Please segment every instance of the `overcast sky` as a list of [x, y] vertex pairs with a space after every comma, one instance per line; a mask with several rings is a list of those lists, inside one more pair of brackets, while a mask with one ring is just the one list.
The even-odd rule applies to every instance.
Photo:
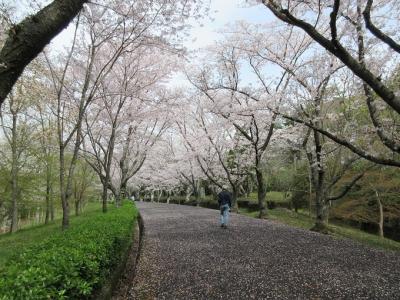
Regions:
[[192, 43], [188, 43], [187, 47], [194, 48], [198, 48], [206, 46], [213, 43], [218, 37], [217, 31], [223, 28], [227, 24], [233, 24], [234, 22], [242, 20], [253, 23], [264, 23], [271, 20], [272, 16], [269, 10], [264, 5], [260, 5], [248, 7], [248, 5], [244, 5], [242, 0], [211, 0], [211, 17], [215, 20], [212, 22], [205, 22], [204, 27], [196, 26], [191, 32], [191, 37], [197, 40]]
[[[218, 32], [230, 25], [238, 21], [245, 21], [251, 23], [262, 24], [270, 21], [274, 19], [274, 17], [270, 11], [263, 5], [250, 6], [243, 4], [245, 0], [212, 0], [210, 17], [214, 20], [208, 22], [204, 21], [204, 24], [201, 26], [193, 24], [194, 28], [191, 30], [189, 39], [184, 45], [190, 50], [194, 50], [200, 48], [206, 47], [214, 43], [219, 37]], [[170, 83], [173, 86], [186, 86], [189, 84], [182, 73], [176, 73]], [[252, 79], [252, 75], [248, 74], [245, 76], [250, 80]]]
[[[190, 50], [195, 50], [199, 48], [206, 47], [214, 43], [219, 37], [218, 31], [223, 30], [227, 25], [232, 24], [238, 21], [243, 21], [260, 24], [268, 22], [274, 18], [269, 10], [263, 5], [256, 5], [250, 6], [245, 4], [246, 0], [211, 0], [210, 14], [210, 18], [205, 18], [201, 23], [195, 22], [192, 23], [193, 27], [190, 31], [190, 34], [185, 45]], [[69, 47], [72, 41], [74, 25], [70, 26], [53, 39], [50, 47], [55, 50], [62, 50], [66, 47]], [[0, 0], [0, 2], [6, 3], [9, 1], [16, 7], [22, 18], [27, 14], [28, 0]], [[171, 83], [176, 86], [185, 85], [185, 80], [183, 75], [175, 74]], [[42, 3], [51, 2], [48, 0], [35, 0]]]
[[[194, 28], [192, 30], [189, 38], [185, 46], [192, 50], [197, 48], [204, 47], [213, 43], [218, 37], [217, 32], [227, 24], [242, 20], [253, 23], [263, 23], [274, 18], [273, 17], [269, 10], [263, 5], [254, 5], [250, 7], [247, 5], [245, 0], [211, 0], [210, 16], [214, 21], [207, 20], [203, 20], [203, 25], [193, 23]], [[31, 1], [27, 0], [0, 0], [0, 4], [10, 4], [16, 8], [18, 18], [24, 17], [29, 12], [33, 12], [27, 8]], [[73, 26], [70, 26], [56, 37], [51, 43], [53, 47], [60, 49], [69, 44], [72, 39]], [[50, 0], [34, 0], [43, 5], [52, 1]]]
[[[193, 23], [193, 28], [190, 33], [190, 36], [185, 46], [192, 50], [206, 46], [211, 44], [218, 39], [218, 30], [222, 29], [227, 24], [242, 20], [253, 23], [264, 23], [273, 18], [269, 10], [262, 5], [248, 7], [248, 5], [243, 4], [244, 0], [211, 0], [210, 16], [214, 21], [203, 20], [203, 25]], [[73, 30], [71, 25], [69, 28], [65, 30], [53, 40], [52, 45], [58, 49], [62, 49], [64, 45], [69, 44], [72, 38], [72, 34]]]

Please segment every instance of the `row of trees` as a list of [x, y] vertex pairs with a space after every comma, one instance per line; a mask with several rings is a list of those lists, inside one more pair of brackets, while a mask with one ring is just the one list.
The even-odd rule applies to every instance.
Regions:
[[[199, 179], [205, 178], [217, 186], [221, 185], [221, 180], [230, 183], [235, 198], [243, 181], [252, 173], [257, 184], [260, 218], [265, 216], [266, 181], [264, 177], [268, 163], [282, 149], [290, 150], [294, 157], [302, 153], [308, 163], [310, 179], [315, 196], [316, 216], [315, 230], [326, 230], [329, 204], [333, 201], [343, 198], [368, 170], [382, 166], [399, 167], [400, 138], [398, 101], [398, 45], [395, 41], [399, 7], [394, 1], [333, 1], [333, 5], [328, 2], [314, 1], [309, 2], [297, 1], [262, 1], [273, 13], [286, 23], [272, 23], [262, 27], [242, 23], [230, 28], [218, 44], [198, 55], [186, 69], [186, 75], [194, 90], [188, 97], [187, 106], [183, 109], [190, 112], [176, 124], [190, 158], [190, 176], [185, 180], [195, 188], [193, 178], [197, 172]], [[197, 165], [197, 171], [193, 171], [193, 165]], [[376, 17], [371, 20], [372, 11]]]
[[[58, 57], [45, 52], [29, 68], [2, 106], [3, 124], [9, 158], [11, 228], [15, 229], [19, 192], [19, 169], [34, 160], [18, 140], [25, 136], [30, 145], [33, 125], [39, 118], [45, 140], [41, 141], [46, 169], [55, 174], [51, 166], [56, 165], [63, 213], [63, 228], [68, 227], [69, 205], [78, 161], [90, 165], [101, 181], [103, 210], [107, 211], [107, 195], [110, 190], [117, 202], [127, 194], [128, 182], [136, 191], [145, 188], [154, 196], [189, 186], [188, 192], [198, 196], [202, 181], [217, 188], [229, 183], [236, 201], [237, 196], [256, 182], [260, 218], [268, 214], [265, 206], [268, 182], [265, 176], [282, 160], [296, 172], [306, 165], [316, 208], [316, 230], [325, 231], [330, 203], [343, 197], [369, 170], [380, 166], [399, 167], [400, 138], [399, 133], [399, 80], [397, 30], [400, 6], [393, 0], [365, 1], [254, 1], [265, 6], [284, 22], [274, 22], [261, 27], [241, 22], [230, 29], [216, 45], [186, 58], [185, 73], [190, 86], [172, 91], [167, 88], [165, 80], [171, 72], [178, 70], [179, 42], [175, 39], [190, 11], [200, 12], [190, 1], [132, 1], [100, 2], [86, 6], [76, 19], [74, 40], [67, 53]], [[12, 42], [9, 36], [2, 51]], [[288, 184], [288, 190], [293, 190], [295, 185]]]
[[[34, 15], [28, 17], [19, 24], [13, 24], [13, 7], [4, 7], [2, 35], [1, 75], [19, 75], [10, 61], [16, 64], [20, 61], [9, 56], [17, 56], [25, 60], [29, 59], [23, 48], [30, 47], [41, 34], [41, 29], [50, 31], [54, 29], [49, 22], [58, 22], [59, 13], [72, 16], [77, 13], [73, 23], [74, 29], [72, 43], [61, 53], [55, 53], [49, 49], [44, 50], [26, 69], [1, 107], [1, 125], [4, 135], [1, 145], [3, 156], [2, 172], [5, 176], [4, 193], [0, 200], [0, 207], [4, 207], [3, 218], [10, 219], [10, 232], [16, 232], [21, 213], [33, 199], [43, 197], [46, 209], [46, 220], [52, 219], [53, 198], [59, 198], [62, 209], [62, 229], [69, 227], [70, 206], [73, 199], [78, 212], [88, 186], [96, 187], [96, 181], [101, 183], [103, 209], [106, 213], [109, 190], [119, 205], [121, 199], [126, 196], [127, 184], [143, 165], [149, 151], [155, 144], [169, 124], [169, 102], [175, 98], [165, 86], [165, 82], [176, 67], [177, 58], [182, 52], [180, 45], [181, 33], [186, 29], [185, 20], [191, 16], [197, 16], [199, 8], [189, 1], [97, 1], [78, 11], [85, 1], [55, 1]], [[25, 176], [29, 187], [36, 190], [35, 195], [22, 183]], [[37, 23], [37, 33], [27, 34], [33, 30], [31, 22]], [[22, 51], [9, 53], [9, 47], [16, 47]], [[74, 10], [61, 11], [65, 6], [73, 6]], [[39, 17], [49, 16], [43, 24]], [[39, 52], [44, 45], [37, 44]], [[15, 44], [16, 39], [24, 45]]]

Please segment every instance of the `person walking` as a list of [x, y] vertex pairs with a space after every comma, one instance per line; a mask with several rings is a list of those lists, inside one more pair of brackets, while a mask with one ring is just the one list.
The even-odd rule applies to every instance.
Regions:
[[229, 213], [231, 206], [232, 201], [232, 197], [231, 193], [227, 190], [227, 186], [225, 185], [224, 185], [221, 192], [218, 195], [218, 202], [220, 210], [220, 219], [221, 227], [225, 229], [227, 228], [229, 217]]

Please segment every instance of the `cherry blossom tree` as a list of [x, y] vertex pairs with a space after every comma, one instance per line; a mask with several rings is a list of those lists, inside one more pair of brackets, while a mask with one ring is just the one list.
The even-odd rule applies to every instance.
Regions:
[[179, 138], [173, 127], [169, 127], [165, 132], [158, 140], [151, 149], [147, 152], [146, 159], [142, 167], [132, 178], [130, 182], [133, 188], [137, 191], [136, 195], [139, 199], [143, 200], [145, 193], [150, 193], [150, 200], [154, 200], [154, 192], [157, 191], [166, 191], [167, 203], [169, 203], [171, 197], [181, 191], [185, 183], [182, 177], [182, 170], [186, 175], [187, 170], [186, 167], [191, 164], [184, 163], [191, 157], [184, 156], [180, 156], [180, 150], [183, 150], [182, 154], [186, 155], [185, 149], [182, 149], [183, 143], [178, 142]]
[[[16, 220], [24, 220], [19, 226], [24, 226], [26, 222], [32, 222], [32, 215], [35, 215], [34, 222], [43, 220], [45, 224], [54, 219], [54, 213], [53, 196], [57, 188], [55, 184], [56, 168], [56, 136], [54, 131], [55, 119], [48, 101], [52, 96], [52, 91], [46, 80], [46, 63], [42, 60], [36, 59], [28, 68], [17, 84], [15, 90], [10, 94], [2, 108], [2, 117], [3, 128], [6, 132], [2, 137], [2, 149], [3, 159], [2, 170], [14, 170], [9, 181], [15, 183], [11, 186], [4, 184], [6, 199], [16, 197], [17, 203], [15, 213], [10, 205], [10, 229], [16, 230]], [[12, 191], [16, 186], [17, 192], [8, 193], [7, 189]], [[13, 160], [11, 153], [16, 153]]]
[[[117, 134], [121, 121], [121, 115], [124, 104], [138, 92], [137, 89], [142, 87], [137, 87], [139, 79], [136, 78], [138, 66], [129, 60], [121, 66], [123, 70], [118, 70], [120, 66], [116, 65], [115, 69], [111, 71], [110, 77], [101, 82], [99, 92], [99, 101], [95, 102], [90, 113], [89, 120], [86, 116], [86, 128], [93, 152], [87, 152], [93, 155], [95, 162], [88, 161], [92, 166], [99, 176], [103, 186], [102, 200], [103, 204], [103, 212], [107, 212], [107, 193], [110, 183], [112, 161], [114, 157], [115, 142]], [[128, 135], [128, 141], [131, 137], [131, 126]], [[116, 70], [121, 71], [120, 75]]]
[[[361, 79], [361, 83], [370, 118], [377, 137], [386, 148], [390, 151], [389, 155], [383, 155], [362, 149], [350, 139], [339, 136], [317, 127], [309, 122], [293, 118], [294, 121], [303, 123], [351, 150], [355, 153], [375, 163], [398, 167], [399, 139], [396, 128], [398, 123], [400, 108], [400, 101], [398, 97], [398, 86], [392, 84], [391, 76], [397, 72], [399, 48], [396, 38], [395, 28], [398, 21], [399, 5], [393, 1], [345, 1], [335, 0], [331, 6], [329, 2], [311, 1], [309, 6], [297, 1], [284, 3], [277, 1], [262, 1], [277, 17], [292, 26], [299, 28], [309, 35], [312, 39], [340, 61], [354, 74]], [[390, 122], [386, 121], [389, 114]]]
[[[70, 50], [63, 56], [55, 57], [48, 51], [44, 54], [51, 74], [44, 80], [53, 86], [53, 95], [49, 97], [55, 99], [52, 110], [57, 116], [57, 132], [59, 145], [60, 179], [60, 192], [63, 209], [63, 229], [67, 228], [69, 223], [69, 200], [73, 193], [73, 180], [81, 146], [84, 139], [82, 131], [84, 114], [95, 100], [104, 97], [110, 101], [113, 91], [104, 89], [106, 82], [115, 66], [121, 63], [121, 56], [129, 57], [140, 48], [146, 49], [148, 56], [157, 52], [173, 54], [180, 52], [182, 37], [187, 25], [186, 20], [192, 17], [197, 18], [207, 11], [207, 6], [203, 6], [203, 1], [104, 1], [98, 0], [90, 3], [78, 14], [86, 1], [54, 1], [17, 24], [8, 14], [9, 8], [2, 10], [1, 22], [10, 29], [7, 33], [4, 27], [0, 33], [1, 44], [0, 61], [0, 73], [2, 81], [0, 100], [3, 101], [17, 79], [29, 62], [40, 53], [48, 42], [77, 15], [74, 37]], [[135, 124], [124, 127], [127, 137], [118, 149], [121, 180], [122, 184], [119, 189], [119, 194], [123, 195], [127, 181], [139, 170], [144, 161], [146, 150], [140, 149], [140, 158], [136, 163], [133, 157], [137, 153], [129, 148], [137, 143], [131, 140], [136, 137], [133, 133], [142, 136], [143, 147], [147, 149], [154, 143], [157, 136], [165, 129], [166, 123], [165, 118], [155, 118], [146, 123], [142, 119]], [[155, 71], [148, 70], [141, 72], [146, 73], [148, 81], [157, 81], [165, 72], [154, 77]], [[109, 169], [117, 170], [110, 158]], [[149, 97], [155, 96], [159, 101], [163, 96], [149, 93]], [[169, 59], [162, 59], [164, 65], [170, 63]], [[147, 96], [138, 100], [148, 100]], [[42, 5], [40, 1], [34, 4]], [[49, 29], [43, 31], [43, 26]], [[72, 156], [68, 157], [71, 149]], [[73, 6], [74, 12], [70, 12]], [[147, 63], [152, 61], [148, 58]]]
[[113, 179], [117, 184], [117, 193], [116, 197], [117, 201], [121, 201], [124, 197], [128, 196], [128, 183], [142, 167], [145, 162], [148, 158], [148, 154], [160, 138], [168, 126], [168, 121], [162, 118], [153, 111], [152, 112], [156, 116], [153, 120], [148, 116], [145, 122], [138, 122], [138, 120], [132, 122], [128, 129], [125, 141], [122, 142], [117, 150], [116, 157], [116, 161], [119, 167], [115, 167], [116, 170]]
[[200, 187], [203, 180], [204, 176], [199, 167], [197, 163], [195, 153], [193, 153], [191, 148], [182, 140], [182, 144], [180, 146], [176, 145], [174, 150], [175, 154], [174, 161], [175, 159], [175, 168], [177, 173], [177, 177], [179, 181], [181, 186], [185, 187], [186, 197], [186, 202], [189, 202], [191, 194], [193, 194], [195, 198], [196, 204], [198, 207], [200, 204]]
[[[388, 47], [392, 53], [400, 53], [400, 49], [399, 45], [392, 37], [396, 38], [393, 30], [396, 26], [400, 7], [396, 1], [386, 1], [388, 0], [377, 1], [369, 0], [361, 4], [361, 1], [348, 1], [336, 0], [332, 3], [327, 1], [311, 1], [309, 4], [302, 1], [290, 1], [286, 3], [284, 1], [266, 0], [261, 2], [267, 7], [281, 20], [293, 26], [299, 27], [325, 49], [338, 58], [373, 90], [386, 103], [396, 112], [400, 114], [400, 99], [395, 90], [391, 88], [383, 82], [381, 76], [384, 74], [376, 74], [374, 66], [368, 66], [352, 55], [354, 44], [352, 41], [346, 38], [349, 34], [349, 29], [362, 20], [364, 24], [358, 24], [366, 27], [370, 36], [382, 45]], [[377, 16], [376, 20], [372, 20], [371, 12], [375, 12]], [[357, 10], [362, 14], [363, 20], [357, 18]], [[385, 19], [385, 23], [381, 23], [383, 15]], [[386, 22], [389, 18], [392, 22]]]
[[[310, 168], [311, 179], [315, 192], [316, 216], [316, 223], [312, 230], [321, 231], [326, 231], [328, 218], [328, 206], [331, 201], [340, 199], [346, 195], [349, 190], [364, 176], [366, 169], [353, 176], [344, 186], [340, 181], [343, 177], [359, 159], [360, 157], [346, 151], [341, 145], [338, 146], [330, 140], [328, 140], [317, 131], [309, 128], [303, 140], [302, 145], [306, 153]], [[303, 110], [304, 117], [310, 118], [318, 128], [323, 128], [334, 125], [329, 123], [329, 120], [324, 117], [327, 109], [326, 107], [327, 89], [330, 79], [337, 70], [329, 61], [324, 69], [322, 63], [313, 65], [309, 63], [307, 66], [312, 68], [314, 72], [307, 72], [303, 69], [302, 74], [312, 74], [310, 77], [303, 77], [301, 83], [307, 88], [310, 93], [302, 93], [307, 99], [301, 102], [312, 103], [312, 106]], [[342, 184], [338, 192], [336, 186]], [[318, 59], [314, 56], [313, 60], [314, 62]], [[312, 141], [312, 147], [307, 145]], [[346, 131], [345, 126], [341, 131]]]
[[188, 156], [195, 156], [195, 162], [210, 182], [221, 189], [226, 184], [230, 185], [233, 193], [233, 208], [237, 210], [237, 201], [240, 187], [250, 172], [248, 163], [250, 154], [240, 134], [237, 134], [235, 127], [229, 121], [210, 112], [206, 112], [203, 106], [206, 102], [202, 103], [205, 99], [201, 95], [197, 95], [198, 100], [190, 105], [191, 99], [196, 98], [191, 95], [188, 99], [186, 105], [180, 106], [184, 112], [191, 111], [191, 113], [182, 114], [176, 124], [179, 128], [179, 132], [184, 140], [188, 152]]
[[45, 201], [46, 205], [45, 218], [45, 224], [54, 220], [54, 205], [53, 196], [55, 188], [54, 178], [56, 173], [57, 149], [57, 136], [53, 129], [56, 125], [56, 120], [52, 111], [51, 104], [48, 103], [47, 98], [52, 98], [52, 90], [46, 85], [46, 81], [42, 81], [40, 74], [50, 75], [44, 70], [46, 65], [44, 61], [37, 58], [33, 63], [39, 69], [38, 76], [38, 81], [35, 86], [31, 86], [29, 93], [36, 95], [34, 103], [34, 110], [36, 113], [36, 122], [40, 130], [35, 133], [33, 140], [38, 141], [36, 157], [39, 163], [45, 171]]
[[[44, 48], [52, 39], [66, 27], [89, 1], [85, 0], [54, 0], [49, 4], [33, 14], [27, 17], [17, 24], [12, 24], [0, 51], [0, 105], [11, 90], [14, 84], [22, 73], [24, 69]], [[98, 0], [96, 1], [90, 1], [91, 5], [106, 8], [115, 12], [124, 18], [129, 16], [134, 23], [137, 20], [143, 21], [144, 18], [150, 18], [155, 20], [155, 25], [158, 31], [163, 34], [168, 32], [174, 34], [185, 26], [184, 22], [187, 18], [192, 17], [198, 18], [202, 15], [207, 12], [207, 5], [204, 5], [204, 1], [192, 0], [166, 1], [154, 1], [150, 0], [136, 1], [131, 0], [119, 1]], [[174, 24], [172, 31], [166, 29], [170, 24]], [[149, 13], [140, 15], [139, 13], [144, 9]], [[128, 7], [128, 11], [122, 9]]]
[[[244, 42], [240, 46], [250, 58], [251, 67], [264, 90], [268, 91], [271, 79], [266, 80], [264, 67], [266, 63], [279, 68], [283, 74], [288, 75], [288, 80], [284, 90], [285, 94], [276, 95], [282, 99], [280, 107], [273, 106], [265, 102], [260, 89], [231, 84], [227, 85], [222, 82], [219, 86], [249, 99], [257, 103], [264, 102], [269, 110], [292, 121], [307, 125], [310, 129], [305, 136], [304, 141], [300, 144], [306, 151], [310, 166], [312, 182], [316, 195], [316, 205], [317, 215], [315, 228], [319, 230], [326, 228], [328, 205], [330, 201], [342, 198], [364, 174], [364, 172], [355, 175], [342, 189], [337, 195], [333, 195], [336, 186], [345, 173], [358, 158], [351, 155], [337, 154], [345, 151], [326, 140], [321, 134], [321, 130], [335, 132], [336, 136], [344, 136], [356, 133], [348, 121], [344, 120], [343, 124], [349, 124], [335, 129], [335, 125], [329, 122], [328, 111], [332, 109], [338, 111], [338, 102], [334, 97], [339, 90], [348, 88], [341, 77], [347, 74], [342, 72], [343, 67], [337, 59], [331, 56], [329, 60], [318, 52], [312, 53], [313, 45], [312, 40], [305, 35], [295, 35], [295, 28], [283, 33], [278, 27], [275, 32], [268, 31], [264, 32], [245, 25], [240, 25], [238, 33], [242, 39], [235, 38]], [[341, 161], [336, 173], [327, 178], [328, 168], [323, 161], [332, 160], [332, 155], [336, 152], [336, 158]], [[282, 41], [279, 45], [287, 45], [283, 49], [275, 43], [278, 39]], [[312, 147], [306, 147], [311, 140]], [[338, 159], [343, 155], [349, 157]], [[352, 90], [358, 90], [353, 85]], [[278, 37], [272, 33], [279, 33]], [[270, 42], [263, 42], [269, 38]], [[327, 95], [327, 91], [334, 93]], [[329, 83], [335, 80], [335, 84]], [[330, 112], [331, 116], [336, 114]]]
[[35, 14], [27, 17], [19, 23], [11, 25], [6, 38], [0, 52], [0, 105], [1, 105], [26, 66], [40, 53], [49, 42], [69, 24], [82, 8], [84, 3], [89, 2], [86, 0], [69, 0], [65, 1], [55, 0]]
[[[292, 74], [284, 69], [278, 70], [268, 78], [263, 71], [270, 66], [271, 53], [265, 53], [268, 57], [256, 50], [264, 48], [260, 41], [258, 45], [246, 38], [247, 32], [242, 35], [227, 36], [223, 42], [208, 53], [208, 61], [211, 53], [215, 61], [198, 71], [193, 71], [194, 75], [189, 75], [188, 79], [197, 89], [203, 93], [213, 107], [210, 110], [231, 122], [239, 134], [246, 139], [254, 154], [254, 168], [258, 191], [258, 200], [260, 212], [260, 217], [264, 217], [266, 213], [265, 205], [266, 191], [265, 179], [262, 171], [264, 155], [272, 138], [278, 116], [277, 111], [284, 101], [284, 93], [288, 86]], [[290, 62], [296, 62], [301, 54], [303, 49], [309, 45], [308, 41], [301, 38], [297, 44], [291, 45], [288, 40], [280, 39], [286, 43], [285, 59]], [[260, 85], [254, 87], [246, 84], [242, 77], [247, 73], [252, 72]], [[274, 44], [274, 40], [270, 39], [267, 44]], [[278, 34], [273, 37], [280, 38]], [[258, 96], [252, 96], [254, 92]]]
[[[122, 199], [128, 195], [127, 190], [128, 181], [139, 171], [147, 157], [147, 153], [156, 142], [167, 126], [168, 114], [163, 103], [165, 95], [156, 94], [163, 77], [167, 75], [169, 68], [165, 69], [165, 64], [172, 65], [167, 63], [168, 59], [161, 59], [159, 65], [151, 63], [150, 56], [145, 56], [143, 54], [136, 57], [136, 61], [128, 59], [123, 65], [116, 67], [104, 88], [104, 92], [92, 109], [86, 120], [86, 129], [91, 147], [86, 152], [88, 161], [99, 176], [103, 186], [103, 207], [106, 208], [107, 198], [107, 191], [111, 190], [115, 197], [118, 205]], [[148, 53], [154, 54], [154, 50], [146, 49]]]
[[[61, 194], [64, 212], [63, 228], [68, 227], [68, 213], [69, 207], [68, 200], [71, 195], [71, 187], [74, 170], [78, 157], [80, 146], [82, 142], [82, 131], [83, 116], [90, 105], [99, 95], [101, 86], [107, 79], [122, 55], [134, 53], [138, 48], [144, 46], [163, 47], [161, 40], [167, 37], [177, 30], [178, 21], [165, 17], [164, 10], [169, 9], [169, 5], [164, 6], [157, 2], [150, 2], [145, 5], [135, 2], [123, 4], [116, 2], [114, 6], [106, 5], [89, 5], [77, 21], [74, 40], [70, 51], [66, 57], [64, 67], [60, 69], [58, 74], [48, 61], [53, 71], [52, 79], [57, 100], [58, 132], [60, 147], [60, 172]], [[64, 152], [66, 148], [74, 139], [73, 155], [68, 167], [65, 164]], [[81, 32], [78, 36], [78, 26], [82, 26]], [[68, 81], [69, 86], [65, 87]]]
[[19, 82], [16, 89], [8, 96], [6, 103], [0, 111], [0, 124], [6, 141], [8, 145], [9, 151], [3, 152], [2, 155], [10, 167], [10, 171], [9, 178], [11, 194], [11, 207], [10, 211], [11, 219], [10, 232], [14, 234], [18, 229], [19, 214], [18, 210], [21, 191], [20, 182], [20, 174], [29, 159], [31, 155], [29, 148], [30, 137], [33, 131], [32, 122], [29, 116], [29, 110], [32, 105], [31, 99], [33, 87], [35, 82], [34, 77], [35, 75], [33, 71], [31, 74]]
[[[84, 113], [94, 98], [98, 90], [102, 79], [110, 72], [119, 56], [131, 41], [132, 32], [127, 36], [123, 35], [113, 43], [112, 39], [117, 30], [121, 30], [121, 22], [115, 18], [114, 23], [110, 21], [108, 30], [103, 30], [100, 17], [105, 15], [108, 16], [103, 9], [96, 10], [92, 9], [84, 15], [86, 24], [89, 28], [89, 41], [83, 36], [80, 44], [77, 45], [79, 18], [76, 26], [74, 40], [65, 62], [64, 67], [57, 72], [50, 62], [49, 58], [46, 57], [49, 66], [52, 71], [52, 80], [57, 103], [56, 113], [57, 115], [57, 127], [59, 146], [60, 170], [60, 191], [63, 210], [63, 229], [69, 227], [69, 199], [72, 194], [72, 182], [82, 139], [82, 125]], [[74, 138], [73, 154], [68, 166], [65, 160], [65, 152], [70, 143]], [[110, 46], [113, 50], [110, 55], [106, 55], [105, 51], [110, 51]], [[81, 51], [77, 55], [73, 57], [76, 49]], [[66, 87], [67, 81], [72, 87]]]

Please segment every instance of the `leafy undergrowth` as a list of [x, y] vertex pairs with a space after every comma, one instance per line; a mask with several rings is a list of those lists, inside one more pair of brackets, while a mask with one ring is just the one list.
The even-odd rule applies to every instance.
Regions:
[[[278, 203], [288, 202], [287, 198], [286, 200], [285, 197], [285, 193], [276, 191], [271, 191], [266, 193], [266, 198], [268, 201], [272, 201]], [[246, 200], [254, 201], [258, 201], [258, 196], [256, 192], [252, 192], [247, 198], [246, 196], [240, 197]]]
[[366, 244], [372, 247], [384, 249], [389, 250], [400, 251], [400, 242], [385, 238], [380, 238], [379, 236], [367, 233], [361, 230], [358, 230], [350, 227], [334, 225], [331, 225], [331, 227], [335, 236], [343, 238], [348, 238], [364, 244]]
[[[5, 233], [0, 235], [0, 271], [4, 265], [11, 257], [24, 250], [25, 248], [35, 244], [39, 241], [48, 237], [52, 236], [60, 231], [61, 225], [61, 218], [59, 218], [54, 221], [46, 225], [42, 224], [41, 225], [31, 226], [20, 230], [14, 234]], [[101, 210], [101, 203], [99, 202], [88, 203], [84, 211], [78, 218], [84, 217], [88, 215], [88, 214], [97, 213]], [[71, 225], [75, 224], [75, 220], [76, 216], [71, 216]]]
[[[127, 249], [131, 241], [133, 226], [137, 213], [136, 208], [129, 202], [119, 209], [112, 208], [105, 215], [100, 211], [91, 212], [72, 219], [70, 229], [63, 232], [54, 224], [29, 229], [0, 239], [1, 245], [16, 250], [13, 240], [22, 248], [8, 258], [0, 268], [0, 299], [88, 299], [93, 292], [101, 288], [102, 284], [109, 278], [111, 272], [117, 265], [120, 258]], [[22, 243], [26, 237], [26, 243]], [[39, 239], [44, 236], [48, 238]]]
[[[330, 228], [334, 236], [338, 238], [348, 238], [367, 245], [377, 248], [389, 250], [400, 251], [400, 242], [398, 242], [371, 234], [350, 227], [332, 224], [330, 224]], [[300, 213], [296, 213], [290, 210], [277, 208], [278, 209], [268, 210], [268, 218], [272, 220], [276, 221], [295, 227], [306, 229], [310, 229], [314, 224], [314, 219], [306, 214]], [[240, 209], [240, 213], [253, 217], [258, 217], [258, 211], [252, 212]]]
[[383, 171], [380, 170], [368, 171], [357, 186], [352, 189], [346, 197], [334, 203], [330, 211], [330, 216], [342, 220], [364, 223], [374, 224], [378, 224], [379, 220], [379, 208], [377, 200], [377, 192], [382, 203], [385, 221], [385, 226], [397, 228], [396, 225], [400, 219], [400, 174], [396, 168], [391, 168]]

